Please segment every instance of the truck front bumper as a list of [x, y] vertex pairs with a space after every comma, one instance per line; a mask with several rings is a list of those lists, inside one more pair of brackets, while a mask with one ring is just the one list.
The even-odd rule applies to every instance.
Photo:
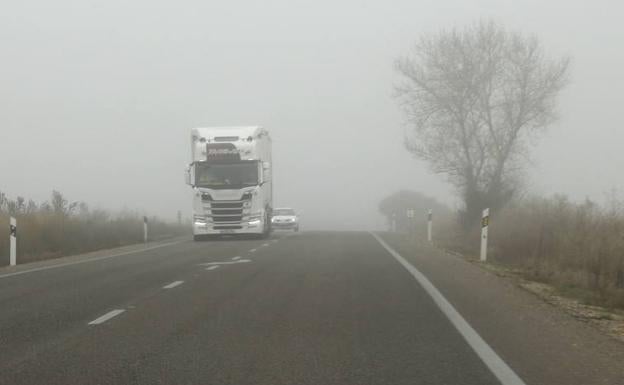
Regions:
[[195, 222], [193, 225], [193, 235], [217, 235], [221, 234], [225, 235], [230, 234], [262, 234], [265, 226], [262, 220], [257, 220], [255, 221], [244, 222], [234, 225], [216, 225], [212, 223]]

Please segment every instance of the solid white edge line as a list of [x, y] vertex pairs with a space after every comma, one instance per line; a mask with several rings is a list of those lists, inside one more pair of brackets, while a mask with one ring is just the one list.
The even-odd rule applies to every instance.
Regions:
[[171, 289], [176, 287], [184, 283], [184, 281], [175, 281], [167, 285], [163, 286], [163, 289]]
[[481, 337], [431, 282], [420, 271], [401, 256], [376, 234], [371, 232], [370, 234], [379, 242], [381, 246], [401, 264], [417, 281], [430, 296], [441, 310], [451, 322], [474, 351], [496, 377], [503, 385], [526, 385], [523, 381], [497, 354]]
[[184, 242], [185, 241], [176, 241], [144, 248], [116, 254], [98, 257], [58, 264], [48, 266], [44, 266], [36, 268], [0, 275], [0, 279], [30, 273], [41, 271], [54, 269], [69, 266], [85, 263], [103, 260], [127, 255], [139, 253], [176, 244]]
[[101, 324], [118, 315], [126, 311], [123, 309], [117, 309], [109, 312], [88, 323], [88, 325], [96, 325]]

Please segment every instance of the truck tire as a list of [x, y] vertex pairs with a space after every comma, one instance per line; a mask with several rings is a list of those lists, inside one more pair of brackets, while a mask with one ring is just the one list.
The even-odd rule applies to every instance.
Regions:
[[264, 222], [263, 231], [260, 236], [261, 239], [268, 239], [271, 233], [271, 222], [269, 212], [268, 214], [268, 210], [265, 214]]

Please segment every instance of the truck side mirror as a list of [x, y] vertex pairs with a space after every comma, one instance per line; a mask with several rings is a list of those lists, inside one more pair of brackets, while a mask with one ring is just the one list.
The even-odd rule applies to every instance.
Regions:
[[262, 182], [270, 181], [271, 177], [271, 171], [270, 162], [262, 162]]
[[185, 183], [190, 186], [191, 184], [192, 186], [191, 171], [191, 167], [190, 165], [186, 167], [185, 172]]

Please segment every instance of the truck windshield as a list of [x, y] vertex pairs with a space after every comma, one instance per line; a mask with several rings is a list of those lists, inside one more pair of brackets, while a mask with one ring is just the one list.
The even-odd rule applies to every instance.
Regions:
[[244, 161], [242, 162], [223, 164], [196, 163], [195, 172], [195, 176], [196, 186], [218, 189], [239, 188], [247, 186], [253, 186], [258, 184], [258, 161]]

